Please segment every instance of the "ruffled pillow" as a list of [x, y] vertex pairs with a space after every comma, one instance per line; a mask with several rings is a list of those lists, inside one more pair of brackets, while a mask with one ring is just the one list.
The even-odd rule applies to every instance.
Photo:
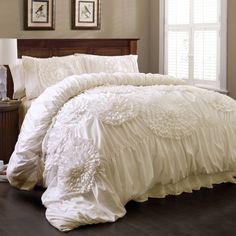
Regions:
[[105, 72], [110, 73], [121, 72], [134, 73], [138, 73], [139, 71], [138, 64], [137, 59], [138, 61], [138, 56], [136, 55], [113, 56], [103, 56], [84, 54], [75, 54], [75, 55], [77, 59], [78, 67], [80, 64], [82, 59], [86, 72], [89, 73], [94, 73]]
[[75, 56], [71, 55], [72, 56], [56, 57], [48, 58], [44, 59], [40, 58], [36, 58], [25, 56], [22, 57], [23, 66], [25, 81], [25, 85], [26, 95], [27, 99], [32, 99], [37, 97], [47, 88], [59, 82], [68, 76], [76, 74], [80, 74], [85, 73], [83, 66], [79, 61], [79, 58], [75, 59]]
[[25, 97], [25, 82], [24, 78], [23, 67], [22, 60], [20, 59], [18, 59], [16, 64], [10, 65], [9, 66], [11, 72], [14, 85], [14, 89], [13, 98], [16, 99], [20, 99], [24, 97]]

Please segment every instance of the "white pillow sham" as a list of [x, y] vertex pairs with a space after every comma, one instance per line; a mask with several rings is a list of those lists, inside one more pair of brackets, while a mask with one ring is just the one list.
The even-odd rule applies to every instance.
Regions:
[[95, 73], [104, 72], [111, 73], [118, 72], [137, 73], [139, 72], [137, 59], [138, 61], [138, 56], [136, 55], [113, 56], [103, 56], [87, 54], [75, 54], [78, 60], [77, 59], [78, 67], [81, 62], [81, 58], [83, 62], [83, 64], [87, 73]]
[[27, 99], [32, 99], [38, 97], [46, 88], [51, 86], [59, 82], [68, 76], [76, 74], [80, 74], [85, 73], [85, 71], [78, 58], [76, 60], [74, 55], [69, 56], [48, 58], [44, 59], [40, 58], [36, 58], [25, 56], [22, 57], [23, 66], [25, 81], [25, 87], [26, 95]]
[[24, 75], [23, 68], [22, 59], [18, 59], [16, 64], [10, 65], [9, 66], [12, 76], [14, 86], [14, 90], [13, 97], [15, 99], [20, 99], [24, 97], [25, 97], [25, 86]]

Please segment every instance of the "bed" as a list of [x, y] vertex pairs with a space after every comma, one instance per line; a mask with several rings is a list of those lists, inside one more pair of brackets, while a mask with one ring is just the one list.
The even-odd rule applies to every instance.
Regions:
[[[22, 56], [29, 56], [41, 58], [47, 58], [55, 56], [62, 56], [71, 55], [77, 53], [110, 56], [117, 56], [122, 55], [137, 54], [137, 43], [139, 39], [135, 38], [131, 38], [125, 39], [124, 38], [110, 39], [103, 38], [101, 39], [18, 39], [18, 57], [22, 59]], [[20, 127], [26, 113], [30, 106], [32, 101], [25, 99], [25, 97], [20, 96], [20, 100], [22, 101], [20, 109]], [[13, 77], [8, 67], [7, 76], [7, 96], [13, 99], [14, 85]], [[20, 73], [17, 70], [16, 73]]]
[[[126, 54], [136, 54], [137, 44], [136, 39], [126, 40], [73, 40], [73, 49], [66, 49], [64, 40], [26, 40], [19, 43], [20, 55], [44, 57], [79, 53], [78, 55], [55, 59], [60, 66], [55, 66], [50, 59], [46, 61], [27, 57], [23, 59], [29, 73], [27, 73], [26, 94], [30, 99], [34, 99], [25, 117], [16, 147], [8, 165], [7, 174], [9, 181], [13, 186], [25, 190], [31, 190], [36, 185], [43, 185], [46, 189], [41, 200], [46, 208], [46, 217], [53, 226], [62, 231], [69, 231], [82, 225], [116, 221], [126, 214], [125, 205], [129, 200], [145, 201], [150, 197], [164, 197], [170, 194], [176, 195], [206, 187], [210, 188], [215, 184], [226, 182], [236, 183], [234, 178], [236, 169], [236, 102], [225, 95], [187, 85], [183, 80], [156, 74], [145, 74], [137, 72], [137, 57]], [[64, 59], [68, 60], [67, 68], [72, 65], [86, 72], [64, 77], [65, 73], [58, 70], [66, 63]], [[110, 55], [128, 55], [124, 57], [98, 57], [83, 54], [90, 53]], [[40, 76], [33, 73], [35, 67], [41, 70]], [[51, 70], [42, 73], [43, 68], [49, 65]], [[40, 83], [36, 83], [35, 77], [44, 78]], [[60, 77], [60, 81], [54, 82]], [[64, 64], [60, 64], [62, 59]]]

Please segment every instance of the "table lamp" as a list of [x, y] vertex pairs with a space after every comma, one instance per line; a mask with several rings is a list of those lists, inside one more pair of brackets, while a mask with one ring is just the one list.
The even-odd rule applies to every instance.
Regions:
[[5, 38], [4, 39], [0, 39], [0, 100], [4, 100], [7, 99], [7, 68], [3, 65], [15, 64], [17, 61], [17, 39], [13, 39]]

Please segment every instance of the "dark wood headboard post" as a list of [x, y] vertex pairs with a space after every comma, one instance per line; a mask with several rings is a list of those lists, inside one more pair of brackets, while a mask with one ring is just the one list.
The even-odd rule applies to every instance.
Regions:
[[14, 87], [11, 73], [9, 67], [10, 66], [6, 66], [7, 70], [7, 97], [12, 98], [13, 96]]
[[131, 40], [130, 43], [130, 54], [137, 54], [137, 40]]
[[[77, 53], [89, 54], [109, 56], [135, 54], [137, 54], [137, 42], [139, 39], [135, 38], [133, 39], [18, 39], [18, 56], [20, 59], [23, 55], [35, 57], [44, 58], [55, 56], [62, 56], [71, 55]], [[8, 69], [8, 96], [12, 99], [13, 91], [13, 83], [10, 71]]]

